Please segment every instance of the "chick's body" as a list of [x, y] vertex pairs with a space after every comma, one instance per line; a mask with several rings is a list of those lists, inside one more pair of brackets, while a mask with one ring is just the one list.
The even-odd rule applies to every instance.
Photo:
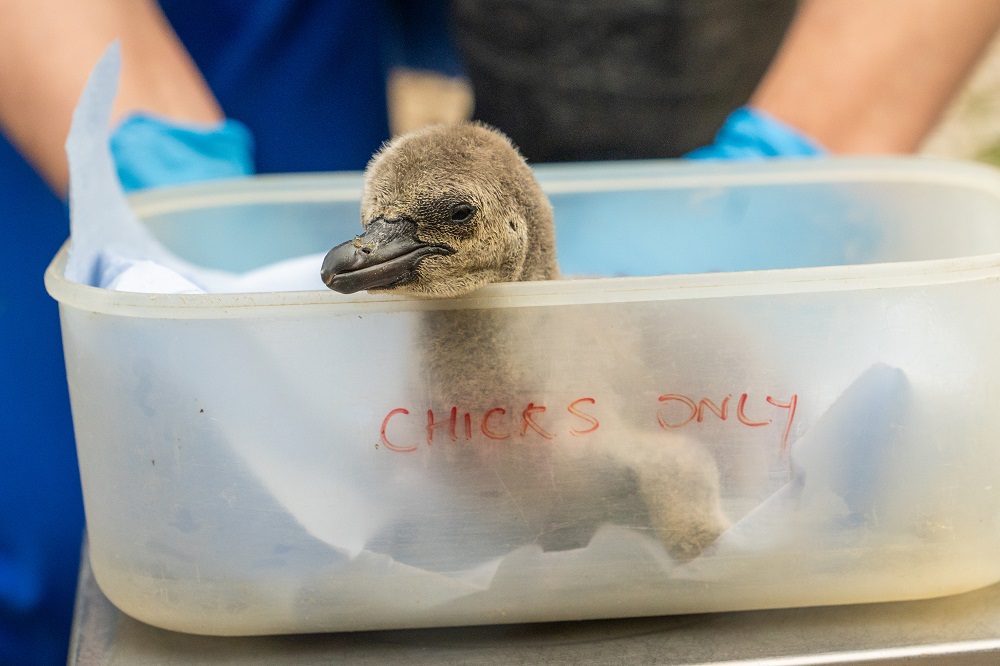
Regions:
[[[583, 443], [556, 437], [517, 418], [526, 407], [564, 393], [556, 354], [541, 353], [525, 342], [538, 335], [572, 344], [590, 325], [564, 312], [555, 318], [543, 308], [482, 308], [446, 307], [423, 312], [414, 349], [421, 357], [421, 374], [413, 379], [417, 392], [429, 396], [429, 410], [445, 419], [451, 409], [470, 418], [465, 438], [441, 439], [427, 452], [427, 474], [453, 494], [465, 517], [453, 516], [433, 529], [446, 531], [457, 545], [476, 540], [478, 548], [467, 549], [475, 557], [499, 555], [521, 545], [537, 543], [550, 550], [583, 547], [600, 524], [612, 522], [652, 530], [677, 559], [691, 559], [726, 527], [719, 505], [719, 480], [713, 461], [697, 444], [648, 431], [631, 421], [626, 409], [614, 415], [601, 434]], [[391, 141], [369, 162], [361, 205], [364, 233], [330, 251], [323, 265], [323, 279], [331, 288], [346, 292], [364, 289], [423, 297], [458, 297], [490, 283], [558, 279], [552, 208], [523, 158], [502, 134], [477, 123], [424, 128]], [[530, 437], [491, 437], [486, 428], [471, 428], [471, 418], [491, 411], [516, 418], [512, 429]], [[618, 359], [611, 371], [623, 385], [643, 374], [634, 359]], [[390, 534], [386, 544], [396, 557], [405, 548]]]

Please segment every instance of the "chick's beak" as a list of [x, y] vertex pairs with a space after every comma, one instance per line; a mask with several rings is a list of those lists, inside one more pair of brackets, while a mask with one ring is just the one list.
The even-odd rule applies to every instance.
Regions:
[[363, 234], [333, 248], [327, 254], [322, 265], [321, 276], [324, 282], [330, 289], [347, 294], [362, 290], [386, 288], [404, 284], [413, 280], [417, 266], [425, 257], [437, 254], [451, 254], [455, 251], [446, 245], [421, 242], [417, 237], [416, 224], [405, 218], [390, 219], [378, 218], [368, 224]]

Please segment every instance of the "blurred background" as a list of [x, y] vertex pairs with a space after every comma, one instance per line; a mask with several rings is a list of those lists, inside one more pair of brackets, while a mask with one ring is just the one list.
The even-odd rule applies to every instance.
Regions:
[[972, 159], [1000, 166], [1000, 38], [993, 43], [976, 72], [950, 107], [940, 124], [925, 143], [922, 152], [929, 155]]

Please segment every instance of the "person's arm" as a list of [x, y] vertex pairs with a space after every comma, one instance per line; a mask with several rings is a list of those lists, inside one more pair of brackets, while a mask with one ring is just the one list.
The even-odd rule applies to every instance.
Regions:
[[749, 105], [789, 124], [834, 153], [894, 153], [915, 151], [938, 120], [1000, 26], [1000, 2], [993, 0], [804, 0], [783, 45]]
[[223, 112], [154, 0], [0, 0], [0, 100], [0, 128], [57, 193], [64, 194], [67, 186], [67, 167], [64, 146], [73, 110], [92, 66], [112, 40], [122, 39], [123, 71], [113, 119], [115, 123], [131, 111], [144, 111], [177, 121], [211, 123], [223, 120]]

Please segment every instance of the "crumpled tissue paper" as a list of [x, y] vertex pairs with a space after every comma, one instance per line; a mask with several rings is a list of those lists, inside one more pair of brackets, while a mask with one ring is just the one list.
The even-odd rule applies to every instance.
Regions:
[[94, 69], [75, 109], [66, 145], [70, 175], [69, 202], [72, 241], [64, 275], [71, 281], [115, 290], [167, 294], [225, 293], [325, 289], [319, 276], [323, 255], [301, 257], [241, 274], [212, 270], [186, 262], [169, 251], [139, 222], [129, 206], [118, 178], [109, 146], [111, 109], [116, 95], [121, 64], [120, 45], [113, 43]]

